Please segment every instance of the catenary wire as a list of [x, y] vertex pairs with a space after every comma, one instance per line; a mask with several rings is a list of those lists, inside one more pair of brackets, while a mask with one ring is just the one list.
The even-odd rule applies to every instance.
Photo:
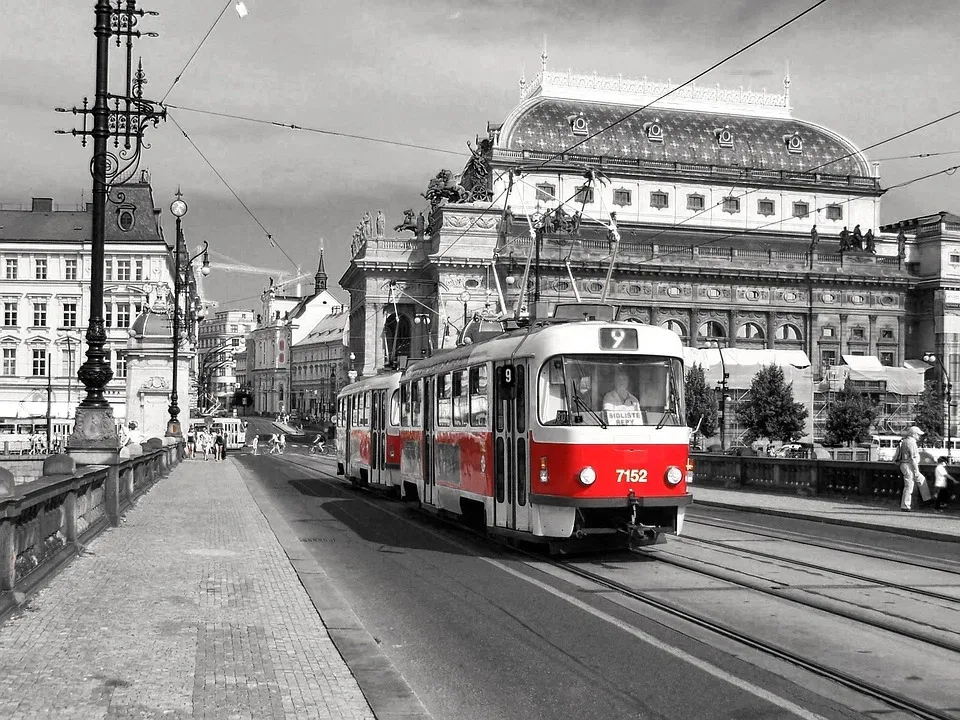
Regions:
[[203, 37], [181, 70], [177, 75], [164, 95], [160, 102], [161, 106], [172, 91], [196, 56], [208, 38], [219, 23], [226, 11], [235, 0], [228, 0], [214, 22]]
[[263, 231], [272, 245], [276, 247], [293, 266], [300, 272], [300, 265], [295, 262], [259, 219], [241, 198], [207, 157], [199, 148], [173, 116], [168, 112], [168, 116], [173, 122], [184, 137], [205, 162], [244, 209]]
[[417, 144], [338, 131], [269, 120], [222, 112], [193, 108], [171, 104], [166, 107], [174, 109], [211, 116], [237, 120], [324, 135], [365, 141], [393, 146], [454, 155], [462, 157], [464, 153], [460, 151]]

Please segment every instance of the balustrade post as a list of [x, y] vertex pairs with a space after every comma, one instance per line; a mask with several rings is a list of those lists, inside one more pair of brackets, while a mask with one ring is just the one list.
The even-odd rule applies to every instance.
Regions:
[[66, 495], [63, 508], [64, 516], [64, 529], [67, 543], [75, 543], [77, 539], [77, 490], [71, 490]]
[[112, 465], [108, 467], [107, 476], [104, 485], [104, 502], [107, 515], [113, 527], [119, 526], [120, 519], [119, 494], [119, 465]]
[[16, 578], [15, 526], [14, 521], [9, 519], [0, 521], [0, 592], [10, 591], [14, 589]]

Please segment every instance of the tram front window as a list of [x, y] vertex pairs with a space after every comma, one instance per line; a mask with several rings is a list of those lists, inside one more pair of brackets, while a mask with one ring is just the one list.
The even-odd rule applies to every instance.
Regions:
[[538, 384], [538, 404], [540, 424], [553, 426], [592, 425], [628, 425], [679, 426], [685, 423], [683, 397], [684, 377], [680, 359], [658, 356], [606, 355], [572, 355], [552, 357], [540, 369]]

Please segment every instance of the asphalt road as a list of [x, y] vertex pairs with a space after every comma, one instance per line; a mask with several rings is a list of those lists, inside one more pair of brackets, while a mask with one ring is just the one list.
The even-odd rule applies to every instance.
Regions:
[[448, 720], [522, 718], [664, 718], [717, 720], [727, 718], [851, 717], [851, 712], [789, 681], [684, 632], [678, 632], [652, 618], [609, 601], [603, 594], [541, 573], [498, 547], [420, 515], [397, 502], [378, 498], [288, 462], [305, 461], [331, 470], [330, 462], [310, 457], [243, 456], [240, 461], [255, 474], [271, 499], [435, 718]]

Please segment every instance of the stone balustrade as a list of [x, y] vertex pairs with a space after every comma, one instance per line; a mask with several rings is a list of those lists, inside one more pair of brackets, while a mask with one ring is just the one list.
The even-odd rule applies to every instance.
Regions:
[[[815, 496], [839, 496], [895, 500], [900, 497], [903, 487], [902, 477], [897, 465], [892, 462], [856, 462], [833, 460], [789, 459], [762, 457], [717, 455], [706, 453], [697, 453], [692, 456], [694, 467], [694, 484]], [[932, 482], [934, 465], [922, 466], [922, 473]]]
[[26, 595], [78, 553], [88, 542], [105, 528], [118, 525], [123, 514], [143, 492], [172, 469], [183, 458], [183, 443], [171, 438], [152, 438], [140, 445], [130, 445], [121, 449], [117, 463], [109, 466], [90, 465], [77, 468], [74, 459], [68, 455], [53, 455], [44, 460], [42, 477], [31, 482], [15, 485], [13, 473], [0, 467], [0, 617], [18, 606]]

